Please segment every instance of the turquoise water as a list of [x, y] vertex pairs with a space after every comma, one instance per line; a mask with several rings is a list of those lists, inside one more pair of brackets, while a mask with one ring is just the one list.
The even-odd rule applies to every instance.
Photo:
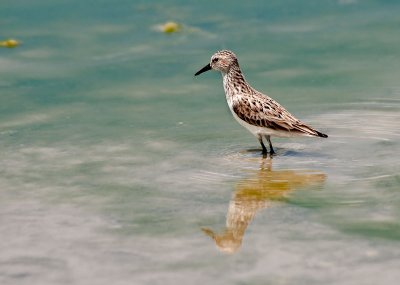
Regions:
[[[334, 1], [201, 1], [31, 1], [0, 2], [0, 40], [15, 38], [23, 43], [14, 49], [0, 49], [0, 284], [397, 284], [400, 277], [400, 180], [399, 171], [400, 69], [399, 4], [395, 1], [338, 0]], [[304, 121], [329, 135], [329, 139], [272, 139], [278, 155], [272, 159], [262, 158], [257, 140], [233, 120], [225, 102], [220, 75], [212, 71], [195, 78], [193, 74], [207, 63], [214, 52], [224, 48], [232, 49], [236, 53], [248, 81], [257, 89], [267, 93]], [[158, 26], [171, 20], [181, 24], [181, 30], [173, 35], [160, 32]]]

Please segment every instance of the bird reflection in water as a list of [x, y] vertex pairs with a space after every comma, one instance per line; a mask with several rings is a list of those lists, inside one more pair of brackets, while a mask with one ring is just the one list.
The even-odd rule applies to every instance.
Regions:
[[254, 172], [250, 177], [238, 182], [229, 205], [226, 221], [226, 229], [221, 233], [216, 233], [212, 230], [208, 228], [202, 228], [203, 232], [214, 240], [219, 250], [228, 253], [235, 253], [241, 246], [243, 237], [247, 227], [258, 211], [267, 207], [274, 201], [283, 201], [291, 191], [312, 186], [322, 185], [326, 179], [326, 175], [320, 172], [311, 170], [272, 170], [272, 160], [269, 158], [262, 159], [260, 169]]

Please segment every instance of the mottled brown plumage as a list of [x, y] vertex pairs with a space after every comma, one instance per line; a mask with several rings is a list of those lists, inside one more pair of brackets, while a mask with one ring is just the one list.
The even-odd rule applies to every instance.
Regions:
[[327, 137], [327, 135], [321, 133], [298, 120], [276, 101], [251, 87], [246, 81], [240, 69], [236, 55], [232, 52], [227, 50], [216, 52], [211, 58], [211, 62], [206, 66], [194, 75], [198, 75], [208, 70], [212, 69], [220, 71], [223, 76], [223, 84], [227, 101], [232, 114], [239, 123], [246, 128], [258, 138], [263, 148], [263, 153], [267, 152], [262, 140], [263, 135], [268, 140], [270, 147], [270, 152], [274, 153], [270, 139], [270, 136], [286, 137], [299, 136], [304, 136]]

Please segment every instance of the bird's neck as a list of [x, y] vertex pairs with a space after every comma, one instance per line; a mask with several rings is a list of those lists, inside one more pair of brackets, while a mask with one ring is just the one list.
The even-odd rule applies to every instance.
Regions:
[[227, 99], [228, 99], [233, 96], [237, 95], [241, 95], [253, 93], [253, 89], [246, 81], [240, 69], [239, 65], [234, 65], [227, 71], [229, 72], [222, 72], [223, 80], [223, 84], [225, 92]]

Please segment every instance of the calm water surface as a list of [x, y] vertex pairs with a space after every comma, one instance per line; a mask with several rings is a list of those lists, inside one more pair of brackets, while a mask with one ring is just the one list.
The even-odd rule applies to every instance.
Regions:
[[[400, 141], [400, 68], [399, 5], [397, 1], [334, 0], [328, 1], [254, 1], [250, 3], [235, 1], [202, 2], [172, 1], [20, 1], [0, 2], [0, 39], [15, 38], [23, 42], [15, 49], [0, 48], [0, 284], [397, 284], [400, 277]], [[272, 159], [261, 157], [257, 140], [233, 120], [226, 105], [220, 75], [210, 72], [195, 79], [192, 74], [207, 63], [212, 53], [223, 48], [235, 50], [248, 81], [280, 102], [299, 118], [329, 135], [329, 139], [273, 139], [278, 155]], [[182, 24], [180, 33], [167, 35], [157, 31], [157, 26], [171, 19]]]

